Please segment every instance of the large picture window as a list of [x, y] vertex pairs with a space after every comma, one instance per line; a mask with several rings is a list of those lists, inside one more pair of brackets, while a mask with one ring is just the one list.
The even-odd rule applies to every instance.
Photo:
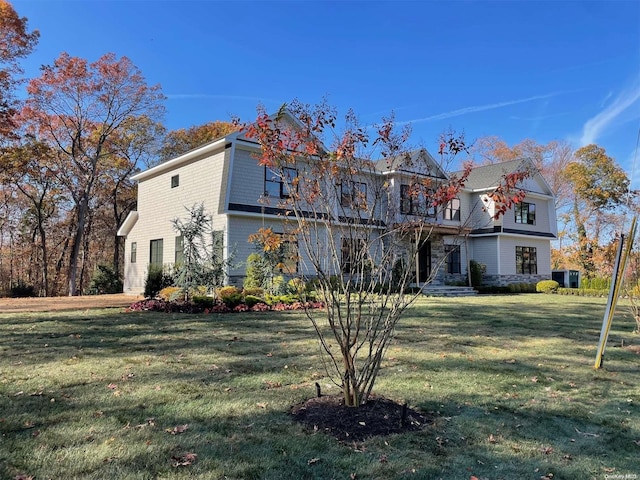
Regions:
[[516, 246], [516, 274], [537, 274], [537, 256], [536, 247]]
[[291, 195], [289, 190], [294, 183], [294, 180], [297, 176], [297, 170], [293, 168], [283, 168], [280, 174], [269, 168], [265, 167], [264, 193], [271, 198], [287, 198]]
[[535, 205], [531, 203], [522, 202], [515, 205], [515, 223], [524, 224], [535, 225], [536, 218]]

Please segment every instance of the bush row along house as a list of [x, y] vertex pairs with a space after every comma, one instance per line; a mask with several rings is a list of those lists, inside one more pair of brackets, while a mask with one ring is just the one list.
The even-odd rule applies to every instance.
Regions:
[[[172, 226], [171, 219], [186, 217], [186, 208], [201, 203], [212, 217], [214, 233], [220, 240], [223, 258], [233, 257], [237, 260], [227, 267], [226, 277], [229, 284], [242, 285], [246, 267], [244, 260], [257, 249], [248, 240], [249, 236], [265, 226], [276, 232], [285, 232], [282, 209], [277, 206], [278, 200], [287, 196], [287, 187], [282, 175], [293, 176], [302, 174], [292, 169], [276, 175], [270, 168], [259, 165], [256, 159], [261, 147], [241, 132], [235, 132], [133, 176], [138, 183], [137, 210], [130, 213], [119, 229], [118, 235], [125, 237], [124, 293], [142, 294], [149, 267], [173, 264], [181, 258], [183, 243]], [[338, 190], [337, 206], [345, 198], [357, 194], [367, 196], [367, 187], [373, 192], [375, 182], [388, 182], [396, 192], [396, 209], [403, 220], [419, 216], [429, 227], [429, 236], [420, 246], [411, 262], [415, 265], [414, 282], [421, 286], [428, 282], [438, 284], [466, 282], [469, 260], [485, 265], [483, 283], [487, 285], [507, 285], [513, 283], [531, 283], [551, 278], [551, 241], [557, 237], [556, 215], [553, 194], [543, 176], [536, 171], [519, 185], [526, 193], [526, 197], [498, 219], [494, 219], [495, 207], [487, 194], [495, 190], [504, 175], [524, 166], [533, 169], [533, 165], [525, 159], [473, 168], [458, 196], [439, 209], [430, 209], [409, 195], [405, 172], [386, 161], [377, 161], [373, 170], [362, 174], [361, 181], [343, 185]], [[446, 180], [447, 174], [424, 148], [411, 153], [426, 161], [430, 176]], [[301, 259], [290, 266], [292, 270], [311, 278], [313, 274], [300, 251], [293, 254]], [[285, 120], [295, 125], [296, 119], [288, 116]], [[290, 242], [291, 248], [296, 249], [298, 244]]]

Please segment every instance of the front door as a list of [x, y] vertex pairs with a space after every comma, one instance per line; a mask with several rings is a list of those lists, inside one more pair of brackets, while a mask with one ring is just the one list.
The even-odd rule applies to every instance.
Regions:
[[431, 243], [429, 240], [422, 242], [418, 250], [417, 261], [417, 270], [416, 283], [421, 284], [427, 281], [431, 274], [432, 261], [431, 254]]

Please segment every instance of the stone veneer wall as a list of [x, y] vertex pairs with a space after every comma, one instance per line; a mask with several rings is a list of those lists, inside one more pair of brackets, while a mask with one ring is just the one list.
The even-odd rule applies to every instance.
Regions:
[[491, 286], [506, 286], [510, 284], [523, 283], [537, 283], [543, 280], [550, 280], [552, 276], [548, 275], [520, 274], [508, 275], [488, 275], [484, 274], [482, 278], [482, 285]]

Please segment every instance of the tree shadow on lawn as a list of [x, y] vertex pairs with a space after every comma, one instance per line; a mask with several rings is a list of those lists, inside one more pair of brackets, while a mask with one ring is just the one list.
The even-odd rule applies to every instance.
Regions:
[[59, 315], [55, 319], [36, 323], [28, 327], [20, 319], [12, 320], [18, 328], [5, 328], [0, 340], [0, 347], [11, 357], [24, 363], [36, 364], [45, 359], [52, 360], [81, 354], [85, 355], [99, 354], [105, 356], [127, 356], [141, 353], [160, 354], [169, 356], [202, 351], [227, 351], [240, 345], [249, 346], [248, 341], [260, 346], [257, 353], [277, 352], [282, 349], [282, 341], [293, 342], [313, 337], [312, 327], [303, 328], [299, 317], [289, 317], [285, 314], [251, 314], [254, 318], [247, 320], [247, 314], [227, 314], [222, 318], [212, 315], [177, 315], [146, 313], [124, 313], [90, 318]]
[[[424, 430], [360, 442], [339, 444], [324, 434], [324, 428], [301, 430], [289, 415], [287, 405], [310, 396], [310, 390], [294, 392], [283, 389], [263, 390], [263, 406], [240, 402], [231, 413], [217, 415], [211, 404], [235, 400], [233, 390], [225, 397], [221, 396], [218, 379], [203, 385], [209, 374], [202, 365], [190, 371], [170, 373], [170, 378], [191, 391], [185, 399], [195, 404], [183, 406], [152, 392], [153, 380], [141, 374], [128, 381], [115, 379], [124, 393], [120, 399], [106, 386], [106, 379], [94, 384], [105, 395], [99, 403], [92, 395], [82, 395], [83, 386], [62, 388], [54, 394], [56, 401], [51, 403], [47, 394], [12, 398], [13, 407], [43, 419], [33, 425], [22, 423], [24, 416], [18, 416], [19, 421], [0, 426], [9, 443], [25, 453], [39, 443], [33, 432], [38, 430], [46, 441], [47, 430], [72, 420], [81, 412], [94, 418], [91, 422], [102, 435], [92, 439], [87, 438], [87, 428], [76, 433], [76, 438], [59, 437], [59, 443], [47, 444], [51, 449], [50, 460], [70, 449], [86, 449], [88, 455], [99, 444], [116, 437], [113, 448], [94, 452], [105, 456], [94, 472], [79, 472], [99, 478], [133, 476], [142, 472], [164, 476], [183, 468], [195, 475], [217, 469], [233, 478], [346, 478], [353, 472], [360, 478], [392, 478], [402, 470], [393, 459], [409, 453], [418, 474], [428, 478], [450, 474], [449, 478], [487, 477], [516, 478], [538, 478], [552, 471], [554, 478], [578, 478], [604, 474], [602, 468], [616, 468], [618, 472], [634, 472], [637, 447], [634, 443], [640, 434], [635, 427], [619, 427], [615, 417], [593, 421], [583, 414], [568, 415], [531, 405], [519, 407], [513, 402], [458, 392], [453, 400], [434, 401], [422, 396], [414, 399], [420, 410], [436, 419], [435, 425]], [[554, 371], [544, 367], [522, 364], [499, 364], [486, 360], [471, 362], [463, 358], [446, 358], [439, 367], [442, 371], [455, 372], [478, 370], [501, 373], [521, 373], [525, 384], [534, 373], [542, 378], [537, 387], [543, 389], [548, 381], [542, 377]], [[232, 360], [224, 367], [230, 367], [229, 380], [250, 376], [251, 371], [268, 374], [272, 367], [255, 364], [257, 360], [274, 361], [274, 376], [282, 372], [281, 359], [273, 360], [260, 351]], [[137, 382], [145, 382], [150, 394], [160, 396], [152, 402], [128, 397], [127, 385], [135, 386]], [[171, 440], [147, 448], [150, 452], [123, 454], [121, 449], [138, 442], [143, 450], [146, 441], [157, 442], [156, 434]], [[172, 458], [191, 451], [199, 455], [193, 465], [174, 467]], [[188, 430], [176, 436], [165, 431], [180, 425], [189, 425]], [[321, 471], [308, 461], [316, 458], [327, 464]], [[434, 365], [426, 363], [419, 366], [419, 372], [431, 372]], [[19, 465], [11, 464], [7, 478], [13, 478]], [[181, 349], [172, 343], [172, 355], [179, 355]], [[618, 407], [613, 404], [601, 407], [613, 411]], [[145, 438], [144, 431], [155, 434]], [[379, 472], [387, 467], [389, 475]], [[41, 475], [48, 473], [44, 464]], [[273, 347], [281, 343], [273, 339]]]

